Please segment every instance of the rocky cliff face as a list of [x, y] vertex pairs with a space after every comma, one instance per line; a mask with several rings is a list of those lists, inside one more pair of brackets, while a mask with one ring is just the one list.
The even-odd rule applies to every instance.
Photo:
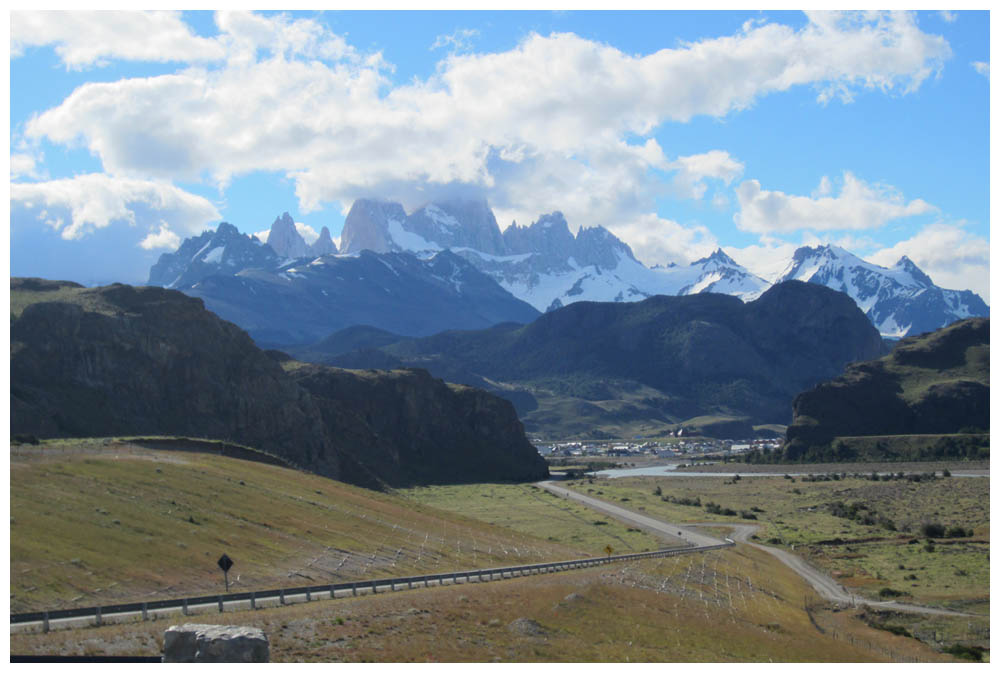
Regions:
[[401, 204], [370, 199], [358, 199], [352, 206], [346, 218], [341, 235], [341, 248], [344, 253], [357, 253], [365, 249], [377, 252], [388, 252], [398, 249], [391, 242], [390, 225], [395, 222], [398, 227], [406, 218], [406, 214]]
[[522, 426], [511, 403], [477, 389], [447, 384], [418, 369], [383, 372], [344, 370], [292, 362], [286, 364], [289, 374], [317, 400], [327, 426], [337, 429], [335, 440], [340, 454], [349, 457], [348, 479], [363, 484], [367, 479], [380, 480], [393, 487], [424, 483], [444, 483], [542, 479], [548, 476], [546, 464], [525, 437]]
[[793, 405], [794, 419], [787, 432], [787, 457], [793, 460], [812, 447], [827, 447], [835, 437], [907, 434], [935, 434], [954, 433], [964, 428], [989, 429], [989, 319], [976, 318], [960, 321], [935, 332], [902, 340], [892, 353], [880, 359], [850, 365], [842, 375], [797, 396]]
[[[78, 290], [71, 301], [29, 303], [11, 325], [11, 432], [44, 436], [182, 435], [230, 440], [284, 456], [296, 464], [335, 478], [340, 473], [337, 458], [325, 450], [329, 439], [309, 394], [289, 379], [277, 364], [261, 352], [244, 331], [204, 310], [202, 301], [162, 288], [116, 285]], [[12, 294], [23, 289], [12, 279]]]
[[320, 367], [309, 367], [309, 376], [288, 375], [276, 358], [259, 350], [245, 332], [205, 310], [201, 301], [164, 288], [117, 285], [91, 289], [34, 279], [11, 279], [11, 433], [49, 437], [137, 435], [178, 435], [230, 440], [278, 455], [304, 469], [366, 485], [506, 479], [533, 479], [548, 474], [508, 404], [481, 391], [451, 388], [421, 372], [353, 374]]

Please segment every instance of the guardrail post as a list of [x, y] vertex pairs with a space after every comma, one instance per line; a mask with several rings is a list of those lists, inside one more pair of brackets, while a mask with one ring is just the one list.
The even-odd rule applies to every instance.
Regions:
[[47, 610], [43, 615], [43, 632], [48, 633], [50, 629], [49, 618], [49, 614]]
[[187, 598], [183, 598], [182, 609], [182, 614], [185, 616], [189, 615], [188, 614], [188, 603]]
[[329, 588], [330, 599], [334, 599], [335, 597], [335, 590], [334, 585], [331, 584]]
[[377, 585], [375, 580], [372, 580], [371, 583], [372, 592], [373, 594], [377, 594]]
[[219, 611], [220, 613], [224, 612], [223, 598], [220, 594], [217, 598]]
[[148, 621], [147, 603], [143, 602], [141, 607], [142, 611], [142, 617], [143, 621]]
[[311, 602], [311, 592], [308, 588], [306, 591], [307, 602]]
[[252, 592], [250, 598], [251, 610], [256, 610], [255, 592]]
[[102, 618], [101, 607], [97, 605], [96, 612], [96, 625], [101, 627], [102, 623]]
[[395, 580], [393, 579], [390, 580], [391, 591], [393, 592], [397, 591], [396, 590]]
[[413, 588], [412, 583], [412, 578], [408, 578], [408, 583], [407, 581], [408, 589], [412, 589]]
[[281, 605], [285, 605], [285, 596], [284, 589], [280, 589], [279, 592], [279, 602]]
[[353, 596], [357, 596], [357, 583], [355, 582], [353, 583], [352, 584], [352, 594]]
[[426, 575], [424, 577], [424, 586], [425, 588], [429, 587], [429, 581]]

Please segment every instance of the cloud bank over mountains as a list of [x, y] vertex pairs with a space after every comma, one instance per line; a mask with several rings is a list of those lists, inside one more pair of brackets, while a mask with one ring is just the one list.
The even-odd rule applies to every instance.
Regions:
[[[488, 198], [503, 226], [559, 209], [574, 226], [605, 226], [631, 245], [645, 263], [687, 262], [710, 253], [719, 241], [705, 225], [677, 222], [659, 215], [657, 201], [665, 196], [718, 206], [737, 205], [734, 221], [742, 231], [767, 236], [869, 230], [934, 209], [920, 198], [855, 176], [846, 165], [836, 193], [826, 178], [814, 196], [787, 194], [747, 173], [745, 160], [718, 146], [686, 154], [662, 147], [653, 133], [665, 124], [684, 124], [703, 116], [722, 119], [753, 107], [762, 98], [802, 86], [815, 90], [815, 105], [849, 104], [863, 90], [906, 97], [940, 72], [953, 51], [945, 38], [922, 31], [911, 13], [810, 12], [802, 28], [767, 22], [748, 22], [732, 35], [701, 39], [639, 56], [571, 33], [529, 34], [509, 51], [471, 53], [473, 32], [457, 31], [434, 47], [454, 46], [428, 78], [393, 84], [393, 66], [378, 52], [364, 54], [317, 20], [237, 12], [216, 13], [217, 36], [199, 37], [177, 12], [12, 13], [11, 59], [34, 47], [52, 46], [68, 70], [98, 69], [116, 60], [179, 64], [174, 73], [85, 83], [59, 104], [32, 117], [19, 132], [12, 210], [31, 212], [72, 240], [118, 220], [143, 229], [142, 245], [166, 247], [220, 219], [217, 205], [174, 184], [180, 182], [205, 184], [223, 193], [235, 179], [265, 171], [290, 180], [302, 213], [337, 203], [345, 214], [356, 198], [379, 197], [400, 201], [409, 210], [458, 190]], [[103, 173], [44, 180], [34, 167], [43, 146], [83, 147], [99, 160]], [[979, 244], [960, 224], [942, 224], [896, 246], [918, 261], [924, 242], [946, 234]], [[942, 264], [968, 261], [968, 254]]]

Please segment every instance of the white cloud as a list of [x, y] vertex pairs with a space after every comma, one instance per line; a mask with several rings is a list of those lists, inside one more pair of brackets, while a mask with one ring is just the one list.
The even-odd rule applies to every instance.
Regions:
[[[11, 209], [17, 208], [37, 213], [37, 219], [60, 231], [61, 238], [68, 240], [78, 239], [115, 222], [124, 222], [133, 226], [148, 227], [161, 223], [169, 229], [191, 234], [199, 232], [209, 223], [220, 218], [220, 214], [212, 203], [202, 197], [184, 191], [167, 183], [142, 180], [115, 178], [102, 174], [88, 174], [65, 179], [34, 183], [10, 183]], [[158, 233], [150, 238], [151, 243], [162, 239], [168, 234]]]
[[719, 247], [717, 239], [707, 228], [701, 225], [685, 226], [674, 221], [659, 217], [654, 214], [643, 214], [630, 221], [609, 226], [609, 230], [621, 239], [628, 242], [638, 260], [649, 266], [656, 264], [667, 265], [671, 263], [685, 265], [709, 255]]
[[304, 239], [306, 243], [311, 245], [313, 243], [318, 239], [319, 233], [310, 226], [303, 223], [295, 222], [295, 226], [298, 233]]
[[152, 231], [139, 243], [140, 247], [146, 250], [150, 250], [162, 248], [173, 251], [180, 247], [181, 241], [180, 237], [169, 229], [169, 227], [165, 222], [161, 222], [158, 230], [154, 232]]
[[[664, 122], [685, 121], [697, 115], [721, 116], [751, 106], [758, 97], [798, 86], [815, 86], [822, 102], [837, 97], [847, 101], [857, 89], [912, 92], [951, 55], [946, 40], [920, 31], [912, 15], [904, 13], [813, 13], [800, 31], [780, 24], [750, 24], [735, 35], [704, 40], [638, 57], [572, 34], [530, 35], [515, 48], [501, 53], [448, 55], [431, 78], [390, 89], [381, 55], [363, 56], [316, 22], [242, 13], [217, 15], [220, 34], [212, 43], [225, 48], [225, 59], [212, 69], [192, 67], [172, 75], [84, 85], [27, 125], [26, 136], [64, 144], [80, 142], [101, 160], [108, 173], [145, 179], [209, 178], [224, 188], [233, 176], [258, 171], [279, 171], [293, 179], [302, 212], [338, 201], [345, 208], [358, 196], [377, 195], [416, 205], [437, 191], [460, 185], [475, 188], [502, 212], [524, 212], [519, 221], [561, 208], [575, 226], [624, 222], [655, 210], [655, 199], [666, 187], [653, 170], [670, 171], [663, 149], [647, 135]], [[723, 152], [685, 158], [675, 179], [690, 195], [704, 196], [706, 179], [734, 180], [743, 166]]]
[[938, 13], [944, 21], [948, 23], [954, 23], [958, 17], [956, 13], [951, 11], [946, 10], [942, 10]]
[[728, 185], [737, 177], [743, 173], [744, 164], [722, 150], [713, 150], [706, 153], [679, 157], [669, 164], [671, 168], [677, 171], [673, 181], [673, 187], [676, 194], [682, 197], [698, 200], [704, 196], [707, 190], [706, 179], [712, 179], [719, 180]]
[[965, 230], [960, 224], [935, 223], [925, 227], [913, 237], [878, 251], [866, 257], [867, 261], [884, 266], [892, 266], [905, 254], [939, 286], [950, 289], [970, 289], [989, 303], [989, 241]]
[[725, 253], [752, 273], [771, 282], [777, 280], [787, 268], [794, 252], [800, 245], [766, 236], [762, 236], [759, 244], [752, 245], [739, 248], [728, 246], [723, 249]]
[[980, 74], [984, 76], [988, 79], [990, 78], [990, 64], [986, 62], [977, 62], [971, 62], [972, 67]]
[[839, 196], [831, 196], [832, 188], [825, 176], [821, 182], [815, 197], [789, 195], [782, 192], [762, 190], [758, 180], [746, 180], [735, 189], [741, 210], [733, 218], [740, 229], [757, 233], [788, 232], [803, 230], [823, 231], [872, 229], [880, 227], [890, 220], [931, 212], [935, 208], [919, 198], [906, 203], [901, 195], [892, 186], [870, 185], [845, 171]]
[[475, 29], [459, 29], [450, 35], [438, 35], [435, 41], [429, 49], [433, 50], [441, 48], [451, 47], [452, 51], [469, 51], [472, 47], [473, 38], [479, 37], [480, 32]]
[[12, 11], [10, 15], [11, 59], [22, 55], [27, 47], [55, 45], [55, 50], [68, 69], [80, 69], [86, 66], [107, 65], [109, 58], [158, 62], [171, 61], [197, 62], [219, 60], [225, 55], [225, 48], [216, 41], [196, 36], [182, 20], [179, 12], [153, 11], [146, 12], [130, 11]]
[[10, 166], [11, 178], [25, 178], [38, 179], [42, 177], [39, 171], [38, 161], [34, 155], [30, 153], [12, 153]]

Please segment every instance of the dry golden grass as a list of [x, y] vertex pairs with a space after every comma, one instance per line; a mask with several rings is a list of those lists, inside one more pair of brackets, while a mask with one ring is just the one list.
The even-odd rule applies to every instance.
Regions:
[[423, 589], [264, 610], [211, 615], [53, 633], [11, 636], [12, 653], [76, 653], [157, 654], [162, 646], [162, 633], [169, 625], [186, 622], [239, 624], [261, 627], [270, 638], [273, 661], [407, 662], [638, 662], [810, 662], [919, 660], [952, 661], [909, 639], [882, 642], [883, 634], [849, 619], [837, 626], [838, 639], [829, 625], [821, 633], [804, 608], [813, 593], [796, 575], [756, 549], [740, 548], [496, 582]]
[[124, 443], [96, 440], [67, 440], [11, 450], [11, 610], [19, 612], [214, 593], [222, 590], [223, 578], [215, 562], [224, 551], [236, 562], [229, 576], [236, 590], [242, 591], [575, 558], [586, 554], [577, 547], [540, 539], [391, 495], [382, 494], [294, 470], [206, 454], [141, 449]]

